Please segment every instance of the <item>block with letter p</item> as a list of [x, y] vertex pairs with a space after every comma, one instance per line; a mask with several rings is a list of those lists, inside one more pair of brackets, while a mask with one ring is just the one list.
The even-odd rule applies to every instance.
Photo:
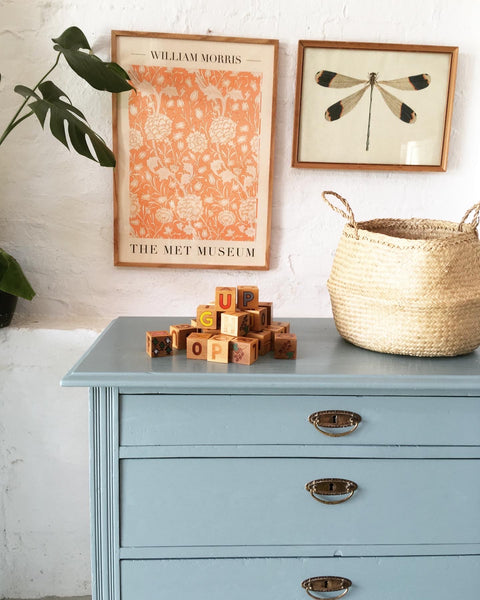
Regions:
[[216, 310], [215, 305], [199, 305], [197, 308], [197, 326], [203, 330], [213, 330], [218, 329], [219, 312]]
[[257, 286], [237, 286], [237, 303], [239, 311], [248, 310], [254, 310], [258, 309], [259, 297], [259, 291]]
[[220, 334], [210, 337], [207, 341], [207, 360], [212, 362], [229, 363], [229, 346], [230, 342], [233, 338], [231, 336]]

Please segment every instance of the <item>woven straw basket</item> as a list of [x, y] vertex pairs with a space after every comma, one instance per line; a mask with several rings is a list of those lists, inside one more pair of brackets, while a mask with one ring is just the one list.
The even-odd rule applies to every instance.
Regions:
[[[471, 352], [480, 345], [480, 243], [477, 232], [480, 216], [480, 202], [472, 207], [464, 216], [460, 223], [422, 219], [379, 219], [357, 223], [351, 208], [346, 200], [334, 192], [328, 191], [321, 194], [329, 206], [349, 221], [344, 227], [327, 285], [330, 295], [335, 324], [340, 335], [351, 343], [367, 349], [387, 353], [417, 356], [453, 356]], [[327, 195], [336, 197], [344, 207], [340, 208], [327, 199]], [[472, 220], [466, 223], [471, 214]]]

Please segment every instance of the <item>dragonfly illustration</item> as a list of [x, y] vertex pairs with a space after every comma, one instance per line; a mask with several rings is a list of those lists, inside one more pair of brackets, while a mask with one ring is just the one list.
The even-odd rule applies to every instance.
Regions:
[[370, 131], [373, 89], [375, 88], [379, 91], [388, 107], [396, 117], [408, 124], [415, 123], [417, 115], [412, 109], [381, 86], [388, 86], [402, 90], [417, 91], [425, 88], [431, 83], [431, 77], [427, 74], [421, 74], [384, 81], [378, 81], [378, 73], [370, 72], [368, 80], [361, 80], [327, 70], [322, 70], [315, 74], [315, 81], [323, 87], [334, 88], [347, 88], [362, 84], [362, 88], [356, 92], [338, 101], [327, 108], [325, 115], [326, 121], [335, 121], [347, 114], [356, 106], [366, 92], [370, 88], [369, 110], [366, 143], [366, 150], [369, 150]]

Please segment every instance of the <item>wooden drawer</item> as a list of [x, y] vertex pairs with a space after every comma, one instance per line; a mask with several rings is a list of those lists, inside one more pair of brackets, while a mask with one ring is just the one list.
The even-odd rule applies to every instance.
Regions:
[[[453, 598], [473, 598], [478, 588], [479, 556], [440, 557], [337, 558], [315, 559], [311, 558], [269, 559], [179, 560], [121, 561], [122, 600], [184, 600], [191, 597], [201, 600], [306, 600], [310, 598], [300, 584], [305, 580], [314, 577], [335, 576], [349, 579], [352, 583], [348, 596], [352, 600], [402, 600], [406, 598], [428, 600], [449, 600]], [[339, 593], [330, 592], [318, 597], [331, 598]]]
[[[367, 544], [459, 544], [480, 542], [480, 523], [477, 512], [480, 501], [480, 460], [354, 459], [314, 459], [184, 458], [180, 459], [124, 459], [120, 461], [120, 487], [121, 545], [125, 547], [160, 546], [282, 545]], [[304, 486], [313, 480], [332, 477], [351, 480], [359, 486], [350, 499], [340, 504], [328, 505], [315, 500]], [[346, 496], [327, 496], [322, 499], [337, 500]]]
[[[480, 445], [480, 423], [479, 398], [465, 397], [398, 397], [312, 396], [196, 395], [127, 395], [120, 395], [120, 444], [125, 446], [140, 445], [198, 445], [289, 444], [312, 445], [331, 444], [380, 445]], [[309, 420], [310, 415], [325, 410], [348, 411], [359, 414], [362, 420], [355, 431], [342, 437], [330, 437], [318, 431]], [[325, 429], [325, 431], [340, 433], [348, 431], [347, 427], [340, 429]]]

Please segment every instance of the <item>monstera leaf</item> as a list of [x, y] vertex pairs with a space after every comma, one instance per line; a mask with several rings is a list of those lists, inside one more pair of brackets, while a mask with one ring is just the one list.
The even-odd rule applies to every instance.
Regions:
[[30, 300], [36, 295], [17, 261], [10, 255], [0, 248], [0, 290], [11, 294], [17, 296]]
[[[115, 166], [115, 158], [113, 153], [98, 134], [93, 131], [88, 125], [85, 117], [81, 111], [72, 105], [66, 94], [51, 81], [47, 81], [37, 85], [41, 96], [26, 86], [19, 85], [14, 88], [15, 92], [28, 99], [33, 99], [29, 106], [40, 122], [43, 128], [48, 114], [50, 112], [50, 129], [55, 138], [69, 149], [69, 145], [65, 130], [65, 122], [67, 125], [68, 135], [71, 145], [79, 154], [96, 161], [101, 165], [111, 167]], [[95, 152], [94, 156], [87, 142], [88, 138]], [[66, 98], [68, 102], [61, 99]]]
[[[48, 78], [63, 56], [73, 71], [97, 90], [115, 93], [135, 89], [128, 81], [129, 77], [126, 71], [114, 62], [105, 62], [91, 53], [91, 49], [84, 33], [76, 26], [67, 28], [58, 38], [53, 39], [56, 56], [55, 63], [32, 89], [21, 84], [14, 88], [24, 99], [3, 132], [0, 131], [0, 147], [19, 124], [35, 114], [43, 128], [48, 121], [50, 130], [54, 137], [69, 149], [73, 149], [80, 154], [107, 167], [115, 167], [115, 156], [98, 134], [91, 129], [83, 113], [73, 105], [67, 95]], [[35, 293], [16, 260], [0, 248], [0, 290], [18, 296], [31, 300]]]
[[100, 90], [114, 93], [126, 91], [134, 88], [127, 81], [129, 78], [128, 73], [117, 64], [110, 62], [105, 62], [93, 54], [81, 50], [86, 50], [90, 51], [90, 46], [83, 32], [77, 27], [71, 27], [63, 32], [61, 36], [52, 40], [55, 44], [54, 49], [63, 55], [69, 65], [75, 73], [84, 79], [94, 88]]

